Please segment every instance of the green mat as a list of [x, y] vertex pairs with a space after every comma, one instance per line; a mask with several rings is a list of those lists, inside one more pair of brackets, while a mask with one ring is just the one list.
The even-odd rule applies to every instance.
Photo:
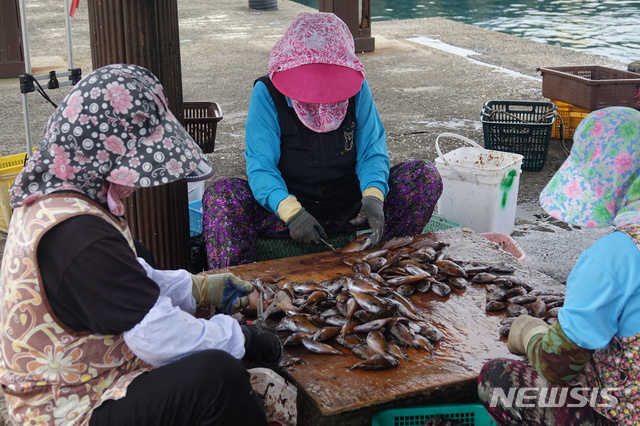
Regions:
[[442, 230], [461, 227], [459, 223], [452, 221], [446, 219], [433, 214], [430, 220], [421, 233], [424, 234], [429, 233], [437, 231]]
[[[290, 238], [284, 239], [273, 239], [259, 238], [257, 242], [257, 254], [256, 261], [262, 261], [304, 255], [329, 251], [332, 251], [326, 244], [314, 245], [297, 243]], [[344, 247], [358, 235], [354, 232], [338, 233], [328, 234], [327, 242], [333, 246], [336, 250]]]

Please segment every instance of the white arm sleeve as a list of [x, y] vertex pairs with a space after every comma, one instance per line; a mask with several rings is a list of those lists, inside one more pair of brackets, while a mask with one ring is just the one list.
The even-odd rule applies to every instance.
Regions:
[[142, 258], [137, 258], [138, 262], [143, 266], [149, 278], [156, 282], [160, 289], [160, 295], [170, 298], [174, 306], [178, 307], [184, 311], [193, 315], [196, 311], [196, 302], [192, 294], [192, 283], [191, 274], [187, 271], [183, 269], [175, 270], [157, 270], [153, 268]]
[[210, 349], [217, 349], [225, 351], [237, 359], [241, 359], [245, 355], [244, 343], [245, 339], [238, 321], [227, 315], [216, 315], [209, 319], [197, 318], [172, 305], [172, 301], [168, 297], [160, 296], [154, 306], [147, 314], [139, 324], [123, 334], [124, 340], [136, 356], [154, 366], [159, 367], [199, 351]]

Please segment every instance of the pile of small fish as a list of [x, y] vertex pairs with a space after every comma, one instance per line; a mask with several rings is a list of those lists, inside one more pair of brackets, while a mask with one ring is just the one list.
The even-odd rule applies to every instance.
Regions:
[[465, 269], [470, 276], [470, 283], [475, 284], [485, 284], [487, 292], [485, 310], [488, 312], [505, 311], [508, 316], [502, 320], [499, 332], [501, 336], [507, 337], [512, 323], [519, 316], [525, 314], [544, 319], [550, 326], [557, 321], [557, 313], [564, 303], [564, 294], [539, 291], [534, 290], [532, 286], [525, 282], [510, 275], [513, 271], [491, 268], [487, 269], [486, 265], [480, 265], [476, 268], [471, 265]]
[[[262, 294], [260, 301], [259, 317], [263, 319], [276, 313], [285, 314], [275, 328], [281, 332], [288, 332], [284, 345], [301, 345], [315, 353], [342, 355], [348, 350], [363, 361], [354, 364], [349, 369], [379, 370], [398, 366], [401, 361], [410, 361], [405, 348], [428, 351], [433, 357], [443, 334], [413, 305], [408, 296], [416, 292], [423, 293], [431, 292], [445, 299], [453, 290], [464, 290], [470, 283], [471, 270], [477, 273], [493, 271], [514, 272], [508, 265], [485, 265], [481, 272], [479, 264], [465, 266], [445, 257], [446, 243], [429, 239], [416, 240], [412, 237], [402, 237], [390, 240], [374, 251], [364, 254], [363, 239], [357, 239], [341, 251], [344, 263], [350, 266], [353, 272], [322, 282], [315, 281], [275, 283], [261, 277], [254, 282]], [[339, 344], [342, 348], [337, 350], [331, 343]]]

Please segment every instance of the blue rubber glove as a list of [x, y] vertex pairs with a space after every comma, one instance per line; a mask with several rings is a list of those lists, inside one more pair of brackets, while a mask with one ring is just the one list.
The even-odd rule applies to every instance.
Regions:
[[369, 237], [372, 246], [375, 246], [381, 239], [384, 229], [384, 220], [383, 202], [378, 198], [374, 196], [364, 196], [361, 201], [362, 205], [360, 212], [355, 218], [350, 221], [350, 225], [358, 226], [367, 221], [372, 231]]
[[323, 228], [317, 220], [303, 208], [299, 212], [294, 215], [287, 223], [292, 238], [295, 242], [310, 244], [320, 244], [320, 238], [327, 238], [326, 234]]
[[220, 311], [226, 314], [233, 314], [248, 306], [249, 302], [247, 295], [253, 290], [253, 285], [249, 282], [241, 279], [230, 273], [221, 273], [223, 274], [201, 275], [192, 275], [193, 286], [192, 291], [197, 304], [204, 302], [211, 303]]

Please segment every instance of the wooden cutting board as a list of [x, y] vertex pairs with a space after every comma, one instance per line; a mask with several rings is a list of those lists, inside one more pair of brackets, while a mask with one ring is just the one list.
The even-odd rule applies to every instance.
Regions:
[[[392, 402], [400, 407], [403, 400], [415, 400], [416, 396], [429, 394], [475, 381], [483, 364], [490, 359], [501, 357], [518, 358], [508, 352], [505, 342], [499, 335], [499, 322], [506, 313], [485, 313], [486, 288], [481, 285], [470, 285], [466, 290], [455, 290], [445, 299], [432, 293], [411, 295], [411, 300], [442, 333], [444, 337], [436, 347], [436, 353], [432, 355], [426, 351], [406, 349], [412, 362], [401, 361], [398, 367], [385, 370], [371, 371], [348, 368], [361, 360], [339, 345], [332, 345], [344, 352], [345, 356], [314, 354], [302, 347], [287, 347], [279, 371], [295, 384], [301, 394], [315, 405], [320, 415], [332, 417], [345, 412]], [[447, 253], [454, 260], [508, 263], [516, 268], [515, 276], [541, 290], [565, 292], [562, 284], [518, 261], [496, 244], [477, 234], [457, 228], [413, 237], [417, 239], [429, 238], [448, 243]], [[264, 276], [278, 278], [280, 284], [290, 281], [327, 280], [342, 274], [352, 274], [351, 268], [343, 262], [343, 258], [354, 254], [341, 254], [337, 252], [322, 253], [237, 266], [209, 272], [229, 271], [248, 281]], [[280, 332], [284, 339], [289, 333]]]

